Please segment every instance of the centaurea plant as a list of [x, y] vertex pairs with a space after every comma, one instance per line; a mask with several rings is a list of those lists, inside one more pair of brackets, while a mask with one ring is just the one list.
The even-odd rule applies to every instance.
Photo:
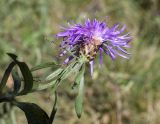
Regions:
[[[0, 84], [0, 102], [6, 102], [18, 107], [25, 112], [26, 117], [29, 124], [52, 124], [56, 111], [56, 104], [57, 98], [56, 91], [61, 82], [65, 79], [72, 75], [75, 79], [72, 88], [78, 88], [77, 92], [77, 96], [75, 100], [75, 109], [78, 117], [81, 117], [83, 105], [84, 80], [85, 68], [85, 64], [88, 63], [90, 64], [91, 75], [93, 75], [94, 62], [98, 53], [99, 55], [100, 66], [102, 65], [103, 59], [103, 54], [105, 54], [114, 60], [119, 56], [128, 60], [129, 54], [126, 50], [126, 48], [129, 48], [129, 43], [131, 40], [129, 33], [125, 34], [124, 32], [126, 27], [124, 24], [119, 30], [119, 24], [116, 24], [110, 28], [105, 22], [99, 21], [95, 19], [92, 20], [88, 19], [82, 24], [74, 24], [67, 27], [63, 27], [63, 31], [57, 34], [56, 37], [63, 40], [60, 44], [61, 53], [58, 55], [61, 57], [65, 57], [64, 64], [57, 64], [56, 62], [52, 62], [39, 65], [30, 69], [29, 68], [26, 63], [18, 61], [16, 55], [8, 53], [12, 60], [5, 72]], [[16, 99], [17, 96], [21, 96], [30, 93], [46, 89], [51, 88], [55, 93], [55, 103], [52, 111], [49, 117], [40, 107], [35, 104], [31, 103], [19, 102]], [[34, 72], [47, 67], [54, 67], [56, 70], [43, 79], [40, 76], [38, 79], [34, 77]], [[8, 93], [4, 93], [4, 89], [6, 85], [8, 78], [11, 73], [14, 81], [14, 86], [12, 90]], [[21, 73], [20, 76], [14, 68], [14, 66], [18, 66]]]
[[64, 64], [74, 63], [74, 60], [77, 61], [72, 69], [78, 73], [75, 81], [74, 86], [77, 85], [79, 86], [79, 90], [78, 95], [76, 99], [76, 111], [79, 118], [81, 116], [82, 108], [82, 96], [84, 81], [84, 73], [85, 63], [89, 63], [90, 65], [90, 70], [91, 76], [93, 75], [94, 61], [98, 53], [99, 55], [100, 65], [102, 65], [103, 61], [103, 53], [107, 55], [113, 60], [114, 60], [119, 56], [123, 58], [128, 59], [130, 53], [126, 52], [126, 48], [130, 48], [129, 43], [131, 40], [129, 33], [125, 34], [124, 32], [126, 27], [125, 25], [120, 28], [119, 30], [119, 24], [115, 24], [110, 28], [106, 23], [106, 22], [99, 21], [95, 19], [92, 20], [88, 19], [82, 24], [76, 24], [70, 25], [70, 23], [68, 27], [63, 27], [63, 31], [57, 34], [57, 38], [59, 39], [59, 38], [63, 39], [60, 46], [61, 50], [60, 57], [64, 57], [67, 53], [68, 57], [64, 60]]

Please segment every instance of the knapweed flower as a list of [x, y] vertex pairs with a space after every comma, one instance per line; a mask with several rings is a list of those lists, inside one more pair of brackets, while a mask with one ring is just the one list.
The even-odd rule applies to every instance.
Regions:
[[89, 61], [91, 70], [91, 75], [93, 72], [93, 68], [94, 60], [98, 52], [100, 55], [100, 64], [102, 64], [102, 58], [103, 58], [102, 54], [104, 53], [109, 56], [110, 56], [113, 61], [117, 56], [120, 56], [124, 58], [128, 58], [126, 55], [130, 54], [125, 50], [130, 46], [128, 44], [131, 40], [131, 36], [130, 38], [129, 33], [125, 34], [124, 35], [124, 31], [126, 27], [125, 25], [121, 28], [119, 30], [119, 24], [115, 24], [113, 27], [109, 28], [106, 22], [102, 22], [95, 19], [93, 20], [89, 20], [89, 19], [83, 24], [75, 24], [71, 25], [70, 24], [68, 28], [63, 28], [63, 32], [61, 32], [57, 34], [57, 38], [63, 38], [63, 40], [61, 43], [60, 47], [63, 49], [60, 55], [61, 56], [65, 55], [68, 51], [72, 52], [72, 55], [71, 55], [66, 59], [64, 63], [68, 63], [70, 61], [75, 57], [73, 56], [81, 57], [79, 56], [84, 55], [87, 59]]

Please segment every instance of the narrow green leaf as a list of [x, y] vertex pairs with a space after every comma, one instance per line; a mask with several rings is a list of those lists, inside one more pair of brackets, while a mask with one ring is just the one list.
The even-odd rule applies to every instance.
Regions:
[[64, 69], [60, 68], [58, 69], [49, 75], [46, 79], [46, 80], [50, 80], [54, 78], [60, 74], [63, 70]]
[[40, 81], [44, 83], [42, 83], [38, 82], [40, 83], [34, 83], [33, 87], [31, 92], [39, 91], [42, 90], [52, 87], [56, 84], [58, 79], [59, 79], [59, 75], [65, 70], [61, 68], [58, 69], [51, 74], [43, 81]]
[[77, 62], [74, 63], [73, 62], [70, 66], [69, 64], [69, 67], [65, 69], [63, 74], [62, 75], [61, 79], [63, 80], [67, 78], [72, 74], [77, 71], [78, 71], [82, 64]]
[[79, 85], [81, 80], [84, 75], [85, 69], [85, 65], [82, 65], [79, 71], [79, 72], [76, 77], [75, 82]]
[[75, 61], [73, 62], [64, 69], [58, 68], [60, 69], [58, 69], [46, 78], [47, 79], [43, 81], [46, 82], [42, 84], [38, 83], [34, 83], [34, 84], [33, 88], [31, 92], [33, 92], [46, 89], [50, 87], [54, 87], [56, 89], [59, 85], [61, 81], [65, 79], [72, 74], [73, 74], [73, 73], [78, 71], [82, 65], [82, 63], [77, 63], [79, 62]]
[[32, 90], [31, 89], [30, 94], [32, 92], [44, 90], [46, 89], [54, 86], [56, 82], [56, 80], [51, 81], [50, 83], [44, 84], [37, 83], [37, 84], [34, 83]]
[[65, 79], [69, 76], [76, 70], [78, 69], [74, 69], [79, 65], [77, 62], [73, 62], [64, 69], [62, 71], [58, 76], [55, 82], [54, 88], [56, 89], [59, 85], [60, 85], [61, 81]]
[[10, 74], [12, 70], [15, 65], [15, 62], [11, 62], [7, 68], [4, 74], [0, 84], [0, 92], [1, 92], [3, 88], [4, 88], [6, 84]]
[[49, 118], [45, 111], [42, 109], [37, 105], [33, 103], [18, 102], [14, 102], [14, 104], [18, 107], [23, 111], [24, 111], [25, 114], [28, 122], [28, 124], [49, 124]]
[[75, 107], [76, 113], [78, 118], [80, 118], [83, 110], [83, 99], [84, 85], [84, 77], [83, 75], [80, 82], [78, 96], [76, 98], [75, 103]]
[[52, 62], [44, 63], [36, 66], [32, 68], [31, 67], [31, 71], [35, 71], [41, 69], [51, 67], [58, 67], [59, 65], [55, 62], [54, 61]]

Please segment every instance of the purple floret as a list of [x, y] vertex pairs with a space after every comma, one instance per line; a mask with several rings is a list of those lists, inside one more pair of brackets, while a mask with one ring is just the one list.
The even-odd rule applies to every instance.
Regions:
[[[74, 55], [79, 57], [82, 54], [86, 55], [89, 61], [90, 61], [91, 69], [91, 74], [93, 71], [93, 62], [96, 55], [99, 51], [100, 57], [100, 64], [102, 64], [102, 60], [103, 58], [102, 53], [104, 53], [112, 58], [113, 61], [117, 56], [120, 56], [127, 59], [129, 57], [125, 56], [130, 54], [125, 49], [129, 47], [128, 43], [131, 41], [131, 37], [129, 36], [129, 32], [128, 34], [124, 34], [124, 31], [126, 27], [125, 24], [120, 30], [118, 24], [115, 24], [113, 27], [109, 28], [106, 23], [107, 22], [102, 22], [95, 19], [93, 20], [89, 20], [89, 19], [83, 24], [79, 24], [69, 25], [69, 27], [63, 29], [64, 31], [57, 34], [57, 38], [63, 38], [63, 40], [61, 43], [61, 48], [63, 49], [60, 55], [61, 56], [65, 55], [67, 52], [68, 51], [74, 52], [73, 53]], [[71, 56], [65, 60], [65, 63], [67, 63], [74, 58]]]

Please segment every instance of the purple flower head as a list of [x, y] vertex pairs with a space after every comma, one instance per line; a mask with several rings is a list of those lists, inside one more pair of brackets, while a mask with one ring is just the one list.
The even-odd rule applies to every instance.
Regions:
[[93, 62], [98, 52], [99, 52], [100, 56], [100, 64], [102, 64], [102, 60], [103, 58], [102, 54], [104, 53], [109, 56], [110, 56], [113, 61], [117, 56], [120, 56], [124, 58], [128, 58], [126, 55], [130, 54], [124, 49], [129, 47], [128, 43], [131, 41], [131, 37], [129, 36], [129, 32], [128, 34], [124, 34], [124, 31], [126, 27], [125, 24], [120, 30], [118, 24], [115, 24], [113, 27], [109, 28], [105, 22], [102, 22], [95, 19], [93, 20], [89, 20], [89, 19], [83, 24], [79, 24], [69, 25], [69, 27], [67, 28], [63, 28], [64, 31], [57, 34], [57, 38], [63, 38], [63, 40], [61, 43], [60, 47], [63, 49], [60, 55], [61, 56], [65, 55], [68, 52], [66, 51], [71, 51], [73, 54], [66, 59], [64, 63], [68, 63], [70, 61], [75, 57], [72, 56], [76, 56], [78, 57], [82, 55], [86, 56], [86, 57], [90, 64], [91, 70], [91, 75], [93, 71], [93, 66], [94, 62]]

